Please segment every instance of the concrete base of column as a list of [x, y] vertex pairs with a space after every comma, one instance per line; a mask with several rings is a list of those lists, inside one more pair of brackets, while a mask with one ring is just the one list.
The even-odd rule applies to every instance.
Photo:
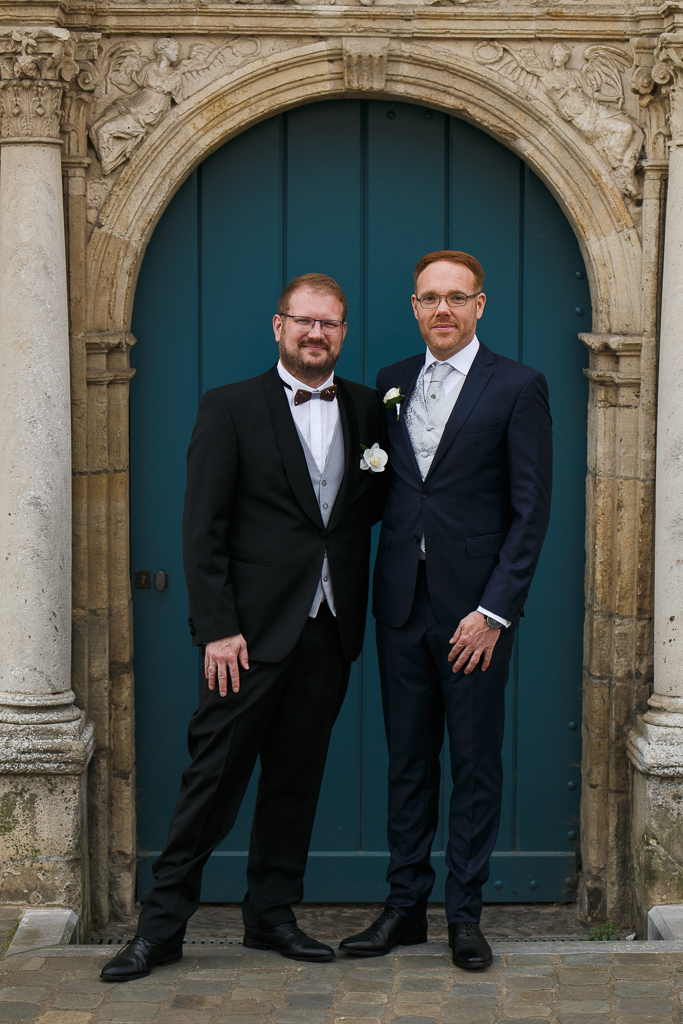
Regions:
[[678, 710], [680, 698], [670, 699], [654, 693], [650, 700], [652, 708], [638, 722], [628, 739], [627, 749], [634, 766], [633, 787], [632, 848], [633, 852], [635, 920], [638, 937], [645, 938], [647, 934], [647, 915], [652, 906], [683, 903], [683, 716]]
[[0, 903], [36, 906], [59, 905], [71, 908], [83, 920], [88, 908], [87, 889], [87, 852], [84, 844], [86, 808], [85, 771], [72, 775], [0, 774]]

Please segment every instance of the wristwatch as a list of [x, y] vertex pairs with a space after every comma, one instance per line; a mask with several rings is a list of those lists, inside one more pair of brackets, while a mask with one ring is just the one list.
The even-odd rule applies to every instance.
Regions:
[[488, 615], [485, 615], [485, 620], [489, 628], [496, 629], [502, 629], [504, 624], [498, 620]]

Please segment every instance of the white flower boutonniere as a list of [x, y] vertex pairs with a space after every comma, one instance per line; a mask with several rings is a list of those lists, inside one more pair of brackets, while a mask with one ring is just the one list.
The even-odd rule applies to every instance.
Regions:
[[399, 419], [400, 410], [400, 406], [405, 397], [400, 386], [389, 389], [383, 398], [383, 403], [387, 409], [396, 408], [396, 418]]
[[388, 462], [388, 455], [384, 450], [379, 447], [378, 443], [374, 443], [370, 448], [361, 444], [362, 456], [360, 463], [360, 470], [369, 470], [374, 473], [383, 473]]

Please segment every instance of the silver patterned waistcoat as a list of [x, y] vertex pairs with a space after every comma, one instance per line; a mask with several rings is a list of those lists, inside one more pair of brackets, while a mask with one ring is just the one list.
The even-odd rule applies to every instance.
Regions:
[[[424, 366], [413, 390], [405, 415], [405, 419], [413, 450], [423, 481], [429, 470], [445, 427], [462, 388], [455, 386], [447, 395], [443, 395], [443, 385], [440, 381], [432, 392], [432, 382], [428, 390], [428, 396], [425, 400], [424, 383]], [[420, 544], [422, 559], [425, 552], [425, 539], [423, 531]], [[452, 368], [443, 366], [446, 376]]]
[[[423, 481], [427, 475], [445, 427], [460, 392], [460, 388], [456, 386], [446, 395], [440, 398], [425, 400], [424, 387], [424, 366], [413, 390], [405, 415], [406, 424], [415, 456]], [[448, 365], [447, 374], [453, 369]], [[441, 383], [439, 389], [444, 389]], [[430, 383], [429, 396], [432, 386]]]

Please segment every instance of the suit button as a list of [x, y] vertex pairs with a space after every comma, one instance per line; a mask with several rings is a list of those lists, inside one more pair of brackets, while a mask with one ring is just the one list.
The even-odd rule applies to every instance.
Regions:
[[414, 535], [414, 539], [413, 537], [415, 543], [419, 543], [420, 542], [420, 538], [418, 535]]
[[421, 493], [421, 497], [424, 499], [428, 498], [429, 495], [428, 492], [423, 490]]
[[322, 486], [326, 486], [326, 480], [322, 480], [321, 482]]
[[327, 536], [327, 531], [323, 529], [319, 530], [319, 537], [324, 540]]
[[322, 506], [323, 509], [327, 509], [328, 508], [328, 504], [326, 503], [325, 502]]

